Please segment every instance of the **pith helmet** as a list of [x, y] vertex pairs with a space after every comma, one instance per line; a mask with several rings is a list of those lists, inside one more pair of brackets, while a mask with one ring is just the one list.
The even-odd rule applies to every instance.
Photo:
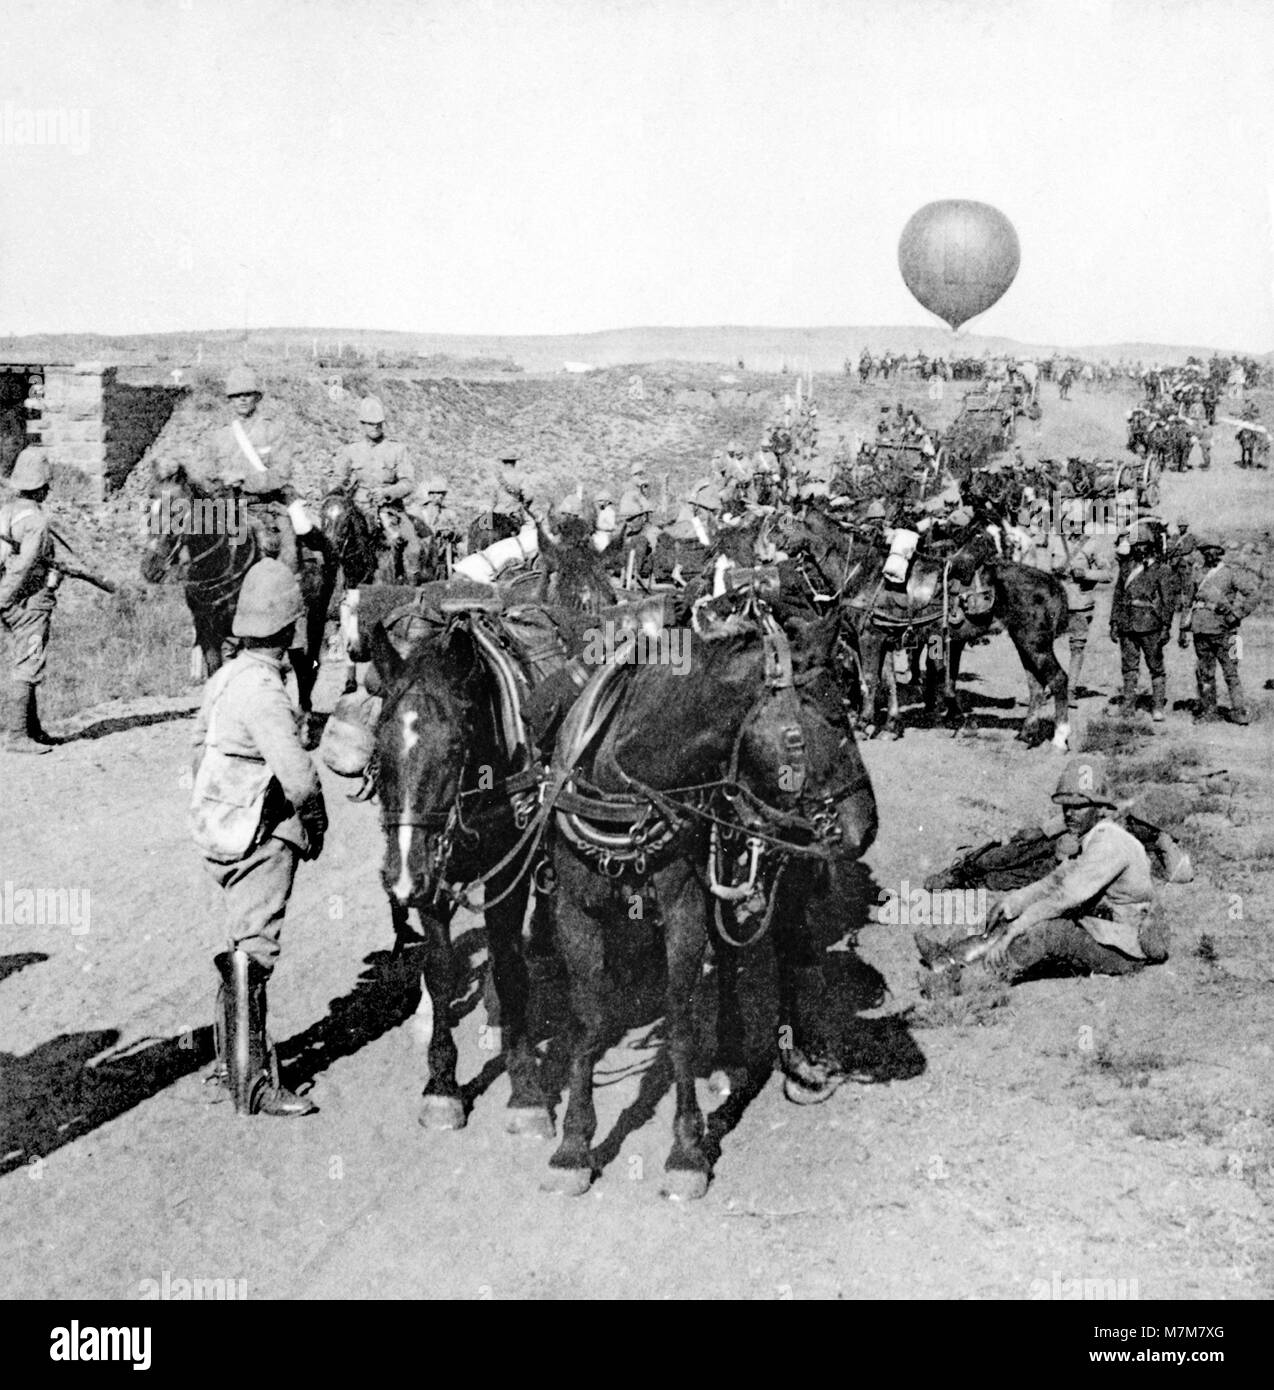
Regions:
[[51, 471], [47, 456], [42, 448], [35, 446], [28, 446], [19, 453], [9, 479], [10, 488], [18, 492], [33, 492], [47, 485], [51, 480]]
[[693, 506], [706, 510], [715, 512], [720, 510], [722, 500], [719, 492], [712, 484], [705, 483], [695, 489], [690, 499]]
[[360, 423], [381, 424], [385, 422], [385, 413], [382, 403], [377, 397], [369, 395], [361, 400], [359, 415]]
[[244, 637], [266, 637], [278, 632], [300, 619], [305, 611], [299, 584], [294, 574], [279, 560], [267, 558], [256, 562], [246, 575], [240, 592], [232, 627], [233, 635]]
[[244, 366], [232, 368], [227, 377], [225, 387], [225, 396], [230, 397], [241, 395], [261, 394], [260, 386], [255, 373], [251, 368]]
[[1225, 553], [1226, 549], [1225, 543], [1213, 536], [1196, 536], [1196, 547], [1202, 551], [1213, 551]]
[[864, 515], [866, 520], [885, 520], [886, 516], [886, 512], [884, 504], [880, 499], [873, 499], [869, 504]]
[[1100, 754], [1092, 753], [1068, 760], [1064, 768], [1052, 798], [1055, 803], [1065, 806], [1078, 806], [1093, 805], [1114, 807], [1115, 803], [1109, 792], [1107, 769], [1105, 759]]
[[426, 495], [437, 493], [445, 494], [449, 489], [448, 481], [441, 475], [433, 475], [425, 478], [418, 489]]

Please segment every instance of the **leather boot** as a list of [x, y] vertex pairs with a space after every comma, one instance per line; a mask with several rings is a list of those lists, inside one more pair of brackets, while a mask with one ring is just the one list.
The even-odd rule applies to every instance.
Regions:
[[4, 709], [4, 746], [10, 753], [45, 754], [51, 750], [47, 744], [33, 740], [28, 733], [29, 711], [33, 688], [28, 682], [16, 681], [9, 684]]
[[29, 738], [34, 742], [52, 747], [56, 744], [57, 740], [50, 736], [41, 726], [38, 711], [38, 687], [33, 684], [28, 684], [27, 689], [26, 731]]
[[1152, 678], [1152, 722], [1164, 722], [1165, 718], [1166, 694], [1166, 677]]
[[1136, 708], [1138, 678], [1135, 673], [1131, 675], [1124, 674], [1122, 694], [1116, 697], [1113, 702], [1117, 709], [1130, 715], [1134, 713]]
[[213, 960], [221, 976], [223, 989], [219, 996], [228, 1084], [237, 1114], [263, 1114], [286, 1117], [316, 1113], [318, 1108], [306, 1097], [298, 1096], [280, 1085], [276, 1053], [266, 1031], [266, 986], [270, 973], [241, 950], [221, 953]]

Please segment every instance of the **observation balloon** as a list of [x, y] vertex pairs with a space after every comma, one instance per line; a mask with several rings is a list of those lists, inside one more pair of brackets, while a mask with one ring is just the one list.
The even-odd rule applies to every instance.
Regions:
[[997, 302], [1013, 282], [1021, 261], [1018, 237], [1008, 217], [992, 206], [971, 200], [943, 200], [926, 204], [909, 219], [900, 238], [898, 253], [900, 272], [909, 290], [922, 305], [956, 329]]

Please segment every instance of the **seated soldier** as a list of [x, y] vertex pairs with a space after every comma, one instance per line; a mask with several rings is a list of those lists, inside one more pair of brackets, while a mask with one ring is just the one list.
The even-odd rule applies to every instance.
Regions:
[[976, 965], [1011, 983], [1040, 968], [1072, 973], [1128, 974], [1168, 958], [1167, 929], [1152, 910], [1155, 898], [1148, 855], [1140, 840], [1116, 822], [1104, 759], [1094, 752], [1069, 760], [1051, 799], [1061, 806], [1072, 853], [1043, 877], [1002, 897], [991, 910], [984, 933], [947, 945], [919, 932], [915, 939], [925, 965], [936, 974]]

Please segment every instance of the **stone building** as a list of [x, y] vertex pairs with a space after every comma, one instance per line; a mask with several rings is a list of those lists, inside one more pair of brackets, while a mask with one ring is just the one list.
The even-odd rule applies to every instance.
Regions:
[[[97, 363], [0, 363], [0, 477], [7, 477], [19, 450], [28, 443], [42, 444], [61, 476], [85, 497], [102, 501], [121, 482], [164, 426], [184, 388], [121, 383], [118, 368]], [[80, 488], [76, 474], [84, 479]]]

